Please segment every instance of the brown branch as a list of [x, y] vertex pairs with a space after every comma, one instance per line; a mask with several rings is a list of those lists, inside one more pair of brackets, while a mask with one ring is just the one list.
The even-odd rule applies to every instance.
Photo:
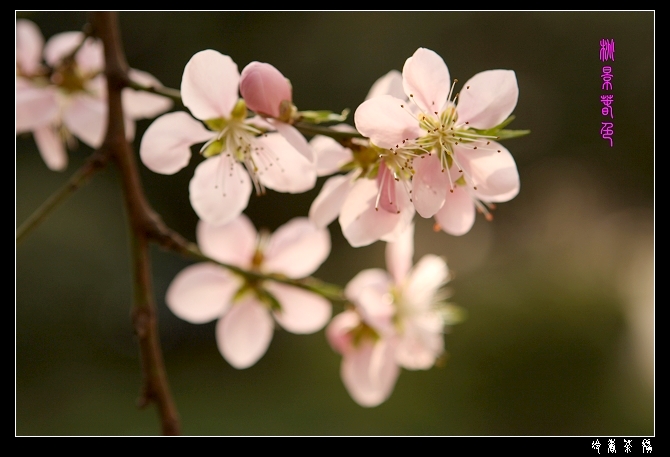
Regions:
[[135, 291], [132, 318], [135, 332], [138, 337], [143, 374], [143, 385], [138, 405], [144, 406], [151, 402], [156, 403], [161, 420], [163, 435], [180, 435], [180, 423], [178, 413], [170, 392], [159, 340], [155, 304], [151, 281], [151, 268], [148, 243], [153, 239], [160, 239], [169, 234], [173, 243], [187, 242], [168, 229], [147, 202], [139, 176], [135, 156], [125, 137], [124, 120], [121, 92], [128, 84], [128, 67], [121, 43], [117, 12], [92, 12], [91, 19], [94, 33], [104, 44], [109, 110], [107, 133], [102, 148], [118, 166], [121, 175], [125, 204], [130, 226], [134, 284]]

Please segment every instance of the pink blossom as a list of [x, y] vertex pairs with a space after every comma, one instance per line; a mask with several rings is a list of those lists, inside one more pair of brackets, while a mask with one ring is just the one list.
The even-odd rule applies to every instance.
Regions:
[[[252, 366], [264, 355], [271, 341], [274, 330], [274, 320], [287, 331], [298, 334], [313, 333], [323, 328], [331, 316], [331, 304], [323, 297], [299, 288], [269, 280], [250, 283], [226, 269], [213, 263], [198, 263], [185, 268], [175, 278], [167, 290], [166, 303], [175, 315], [191, 323], [203, 323], [218, 319], [216, 327], [216, 340], [220, 352], [231, 365], [240, 369]], [[268, 274], [281, 274], [291, 278], [301, 278], [312, 274], [326, 259], [330, 251], [330, 238], [327, 230], [317, 228], [305, 218], [295, 218], [279, 228], [271, 235], [263, 232], [259, 235], [247, 217], [241, 214], [227, 224], [215, 226], [201, 220], [197, 227], [197, 238], [201, 250], [212, 259], [247, 270]]]
[[[411, 221], [414, 215], [414, 208], [411, 202], [411, 177], [404, 169], [404, 163], [388, 151], [371, 145], [368, 140], [352, 140], [358, 149], [357, 154], [330, 138], [323, 136], [315, 136], [310, 142], [316, 155], [317, 167], [320, 176], [333, 173], [346, 166], [354, 169], [347, 174], [331, 177], [324, 184], [321, 191], [310, 208], [309, 216], [318, 226], [326, 226], [339, 216], [339, 221], [343, 234], [352, 246], [357, 247], [367, 245], [379, 240], [394, 241]], [[391, 93], [397, 94], [401, 87], [400, 72], [391, 71], [374, 83], [368, 95], [368, 99]], [[335, 126], [343, 131], [348, 127]]]
[[[479, 133], [476, 129], [482, 130], [496, 127], [511, 114], [517, 103], [518, 87], [515, 74], [510, 70], [491, 70], [479, 73], [466, 82], [462, 92], [452, 97], [454, 86], [451, 82], [448, 69], [441, 57], [431, 50], [420, 48], [405, 63], [402, 74], [405, 97], [385, 95], [369, 99], [359, 106], [355, 113], [355, 123], [359, 132], [368, 137], [374, 145], [391, 150], [396, 158], [402, 157], [412, 175], [412, 200], [417, 212], [423, 217], [436, 217], [446, 232], [458, 235], [468, 232], [472, 224], [475, 206], [485, 209], [481, 202], [502, 202], [513, 198], [519, 191], [519, 177], [515, 162], [508, 150], [495, 141], [496, 137]], [[467, 190], [456, 197], [450, 195], [462, 187]], [[465, 195], [472, 201], [465, 205]]]
[[299, 193], [311, 189], [317, 180], [312, 151], [303, 136], [292, 127], [281, 122], [272, 124], [259, 117], [247, 119], [247, 105], [238, 95], [240, 76], [237, 66], [230, 57], [213, 50], [205, 50], [195, 54], [189, 61], [184, 70], [181, 87], [182, 100], [195, 119], [182, 111], [160, 116], [147, 130], [141, 141], [140, 154], [143, 163], [155, 173], [173, 174], [185, 167], [191, 158], [191, 145], [205, 143], [199, 152], [207, 159], [197, 166], [189, 187], [191, 205], [200, 218], [212, 224], [224, 224], [234, 219], [246, 208], [253, 186], [258, 194], [264, 193], [266, 187], [280, 192]]
[[388, 272], [378, 269], [370, 269], [359, 272], [346, 286], [345, 295], [356, 307], [352, 310], [348, 310], [333, 319], [326, 332], [329, 341], [334, 350], [342, 354], [341, 376], [347, 390], [354, 400], [362, 406], [373, 407], [385, 401], [391, 394], [401, 367], [412, 370], [429, 369], [444, 350], [443, 331], [448, 321], [443, 300], [446, 296], [439, 290], [449, 278], [449, 272], [443, 259], [434, 255], [426, 255], [412, 267], [414, 225], [410, 225], [395, 242], [387, 244], [386, 257]]
[[[107, 100], [102, 43], [98, 40], [86, 37], [80, 32], [67, 32], [55, 35], [44, 44], [44, 39], [38, 27], [29, 20], [17, 20], [16, 25], [17, 42], [16, 55], [16, 134], [32, 131], [41, 155], [50, 169], [61, 170], [67, 166], [66, 146], [75, 146], [75, 137], [94, 148], [99, 147], [103, 142], [107, 121]], [[122, 93], [125, 115], [127, 139], [133, 140], [135, 128], [134, 120], [154, 116], [169, 109], [173, 104], [168, 98], [127, 88]], [[160, 86], [158, 80], [147, 73], [131, 68], [129, 77], [140, 84]], [[66, 58], [79, 46], [72, 60]], [[42, 63], [42, 57], [51, 69], [51, 73]]]

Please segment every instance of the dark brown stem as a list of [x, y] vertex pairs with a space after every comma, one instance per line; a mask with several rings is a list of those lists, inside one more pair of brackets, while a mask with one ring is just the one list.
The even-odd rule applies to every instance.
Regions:
[[125, 138], [124, 117], [121, 95], [122, 89], [128, 85], [128, 67], [121, 43], [117, 12], [92, 12], [91, 19], [94, 34], [103, 41], [105, 54], [105, 72], [107, 83], [109, 110], [107, 133], [102, 148], [118, 166], [120, 172], [126, 209], [130, 225], [134, 286], [135, 290], [132, 317], [135, 332], [138, 338], [143, 372], [143, 383], [139, 405], [144, 406], [151, 402], [156, 403], [161, 420], [163, 435], [180, 435], [180, 420], [169, 387], [159, 340], [156, 313], [156, 307], [152, 289], [149, 243], [152, 239], [161, 239], [169, 233], [174, 242], [185, 242], [177, 235], [170, 232], [147, 202], [140, 179], [134, 154], [131, 147]]

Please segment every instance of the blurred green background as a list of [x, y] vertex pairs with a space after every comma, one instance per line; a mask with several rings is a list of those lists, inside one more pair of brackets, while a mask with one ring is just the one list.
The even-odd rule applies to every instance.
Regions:
[[[266, 355], [255, 366], [241, 371], [233, 368], [217, 353], [213, 324], [193, 325], [174, 317], [163, 302], [170, 280], [191, 261], [156, 248], [152, 250], [154, 287], [159, 310], [161, 342], [170, 383], [186, 435], [558, 435], [625, 436], [654, 435], [654, 12], [121, 12], [118, 20], [130, 66], [148, 71], [170, 87], [179, 88], [183, 69], [192, 54], [209, 47], [231, 56], [241, 69], [252, 60], [272, 63], [291, 80], [298, 109], [356, 110], [377, 77], [402, 66], [418, 47], [431, 48], [444, 58], [452, 76], [463, 82], [480, 71], [499, 68], [515, 70], [521, 92], [511, 128], [532, 130], [529, 136], [504, 142], [517, 161], [522, 187], [516, 199], [499, 205], [490, 224], [480, 214], [471, 232], [460, 238], [432, 231], [432, 221], [417, 217], [415, 261], [428, 252], [445, 256], [454, 275], [451, 300], [465, 309], [469, 318], [446, 335], [447, 359], [429, 371], [403, 372], [389, 401], [369, 410], [351, 401], [339, 377], [340, 356], [331, 350], [322, 331], [305, 337], [278, 330]], [[117, 171], [111, 166], [78, 191], [16, 249], [16, 435], [151, 435], [161, 433], [154, 407], [139, 411], [135, 405], [140, 386], [139, 356], [129, 317], [132, 295], [127, 228]], [[16, 139], [16, 221], [17, 227], [84, 162], [91, 150], [84, 146], [70, 153], [70, 166], [63, 174], [47, 170], [30, 134]], [[193, 241], [197, 219], [188, 202], [187, 187], [198, 159], [174, 176], [157, 175], [140, 166], [148, 199], [169, 225]], [[356, 249], [347, 245], [336, 222], [330, 226], [334, 249], [315, 276], [343, 286], [363, 268], [384, 267], [384, 243]], [[312, 191], [296, 196], [271, 192], [263, 198], [252, 197], [246, 212], [256, 224], [273, 230], [294, 216], [305, 216], [324, 179]], [[614, 147], [600, 137], [602, 81], [599, 40], [605, 37], [616, 40], [613, 71]], [[18, 12], [38, 24], [47, 39], [58, 32], [81, 29], [88, 19], [84, 12]], [[134, 145], [137, 152], [141, 135], [151, 121], [140, 121]]]

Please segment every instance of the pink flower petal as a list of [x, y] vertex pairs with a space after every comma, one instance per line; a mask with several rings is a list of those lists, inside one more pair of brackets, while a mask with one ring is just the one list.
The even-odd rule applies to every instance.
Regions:
[[272, 234], [264, 254], [262, 269], [267, 272], [281, 273], [292, 278], [301, 278], [312, 274], [323, 263], [330, 253], [330, 234], [326, 228], [319, 228], [306, 218], [295, 218], [280, 227]]
[[67, 167], [68, 157], [62, 140], [57, 130], [51, 124], [46, 126], [37, 128], [33, 131], [33, 135], [41, 156], [49, 169], [56, 171], [62, 171]]
[[287, 331], [297, 334], [310, 334], [322, 329], [328, 322], [332, 314], [332, 307], [329, 301], [319, 295], [294, 287], [274, 282], [267, 282], [266, 287], [269, 292], [274, 295], [281, 305], [281, 311], [274, 311], [274, 316], [278, 323]]
[[[133, 119], [152, 118], [172, 108], [173, 104], [172, 100], [166, 97], [142, 91], [137, 91], [126, 87], [122, 92], [124, 110], [126, 115]], [[147, 87], [162, 87], [162, 84], [154, 77], [148, 73], [139, 70], [129, 69], [129, 75], [132, 80]]]
[[213, 225], [203, 220], [199, 221], [196, 228], [196, 237], [199, 247], [203, 253], [212, 258], [221, 262], [247, 269], [251, 267], [251, 263], [255, 252], [258, 235], [254, 226], [247, 216], [242, 213], [228, 223], [221, 225]]
[[352, 310], [346, 310], [334, 317], [326, 329], [326, 336], [329, 343], [333, 349], [341, 354], [344, 354], [354, 349], [352, 336], [350, 332], [361, 323], [358, 313]]
[[352, 174], [330, 177], [324, 184], [320, 192], [312, 204], [309, 211], [309, 219], [319, 227], [325, 227], [335, 220], [340, 212], [342, 206], [354, 184], [354, 180]]
[[235, 218], [247, 207], [252, 188], [251, 181], [248, 174], [239, 163], [223, 154], [207, 159], [196, 167], [194, 175], [189, 184], [189, 196], [192, 207], [200, 218], [214, 225], [225, 224]]
[[346, 388], [351, 397], [360, 405], [366, 407], [374, 407], [385, 401], [391, 394], [400, 371], [394, 359], [394, 348], [387, 342], [382, 340], [375, 343], [368, 341], [363, 341], [357, 349], [344, 355], [341, 367], [341, 377]]
[[313, 161], [311, 162], [299, 151], [292, 146], [280, 133], [269, 133], [261, 137], [256, 141], [252, 155], [259, 168], [257, 173], [260, 181], [265, 186], [278, 192], [301, 193], [313, 188], [316, 182], [316, 170]]
[[63, 122], [70, 132], [71, 132], [89, 146], [93, 148], [97, 148], [101, 146], [107, 129], [107, 119], [108, 111], [106, 101], [84, 94], [78, 94], [71, 97], [70, 101], [63, 113]]
[[32, 76], [40, 69], [41, 63], [42, 50], [44, 45], [44, 38], [38, 26], [30, 20], [22, 19], [16, 20], [16, 63], [23, 75]]
[[412, 259], [414, 252], [414, 225], [410, 224], [403, 232], [396, 242], [388, 243], [385, 251], [387, 268], [393, 279], [397, 285], [401, 285], [412, 267]]
[[[405, 224], [410, 222], [413, 210], [402, 211], [398, 214], [393, 214], [383, 210], [375, 210], [375, 204], [377, 193], [377, 186], [375, 180], [361, 179], [355, 183], [345, 201], [340, 212], [339, 221], [344, 236], [353, 247], [358, 247], [368, 245], [393, 233], [395, 229], [399, 227], [404, 228]], [[404, 195], [403, 191], [396, 194]]]
[[59, 112], [59, 105], [56, 91], [52, 88], [48, 87], [44, 88], [39, 88], [30, 84], [26, 84], [25, 80], [17, 79], [16, 98], [16, 133], [23, 133], [41, 127], [58, 122]]
[[225, 359], [235, 368], [242, 369], [252, 366], [265, 354], [273, 336], [274, 323], [268, 311], [257, 299], [254, 295], [249, 294], [239, 302], [235, 303], [229, 311], [216, 325], [216, 337], [219, 350]]
[[396, 98], [403, 100], [407, 99], [403, 86], [402, 74], [396, 70], [391, 70], [385, 75], [378, 79], [372, 86], [365, 100], [382, 95], [390, 95]]
[[480, 200], [498, 202], [507, 201], [517, 195], [520, 187], [520, 182], [517, 168], [514, 159], [507, 149], [499, 143], [491, 142], [487, 149], [467, 150], [459, 146], [455, 147], [458, 159], [477, 187], [473, 192]]
[[442, 230], [449, 234], [456, 236], [464, 235], [471, 229], [474, 223], [476, 214], [474, 202], [467, 190], [460, 186], [456, 186], [453, 193], [448, 192], [443, 206], [435, 215], [435, 219], [440, 226]]
[[262, 114], [277, 118], [280, 114], [280, 105], [283, 100], [292, 102], [292, 89], [289, 82], [280, 71], [270, 64], [255, 61], [248, 64], [242, 71], [240, 81], [240, 92], [246, 103], [248, 108], [259, 114]]
[[191, 157], [191, 145], [205, 142], [212, 138], [215, 134], [209, 131], [199, 122], [183, 111], [166, 114], [156, 119], [145, 132], [140, 145], [140, 156], [143, 163], [154, 172], [164, 174], [173, 174], [187, 166]]
[[361, 134], [369, 138], [376, 145], [383, 148], [391, 148], [396, 146], [406, 139], [413, 139], [422, 135], [417, 118], [410, 112], [407, 102], [389, 95], [381, 95], [363, 102], [356, 110], [354, 117], [356, 127]]
[[442, 166], [436, 154], [428, 155], [424, 154], [418, 159], [414, 160], [414, 168], [416, 172], [413, 178], [412, 187], [413, 192], [412, 199], [417, 212], [424, 218], [432, 217], [442, 206], [445, 200], [445, 193], [449, 192], [450, 184], [448, 170], [443, 170]]
[[418, 105], [423, 111], [428, 113], [441, 112], [446, 102], [451, 86], [449, 71], [442, 58], [433, 51], [425, 48], [419, 48], [405, 63], [403, 69], [403, 84], [406, 95]]
[[449, 279], [449, 274], [446, 263], [442, 258], [435, 255], [430, 254], [422, 257], [412, 270], [408, 278], [402, 294], [405, 302], [415, 310], [420, 311], [429, 309], [433, 304], [433, 298], [438, 289]]
[[353, 160], [353, 155], [351, 150], [344, 147], [332, 138], [321, 135], [316, 135], [310, 140], [309, 144], [315, 153], [316, 161], [317, 176], [326, 176], [338, 172], [342, 166]]
[[184, 105], [190, 110], [194, 117], [204, 120], [223, 118], [228, 118], [238, 99], [238, 85], [240, 76], [237, 65], [230, 57], [213, 50], [205, 50], [197, 53], [191, 58], [185, 67], [181, 85], [181, 94]]
[[185, 268], [173, 280], [168, 288], [166, 295], [166, 303], [172, 312], [181, 319], [196, 324], [208, 322], [220, 317], [227, 311], [234, 295], [241, 285], [240, 280], [223, 268], [210, 263], [198, 263]]
[[467, 81], [460, 93], [457, 107], [458, 123], [468, 122], [471, 127], [482, 129], [492, 128], [506, 119], [513, 111], [517, 103], [519, 91], [516, 77], [513, 70], [489, 70], [477, 74]]

